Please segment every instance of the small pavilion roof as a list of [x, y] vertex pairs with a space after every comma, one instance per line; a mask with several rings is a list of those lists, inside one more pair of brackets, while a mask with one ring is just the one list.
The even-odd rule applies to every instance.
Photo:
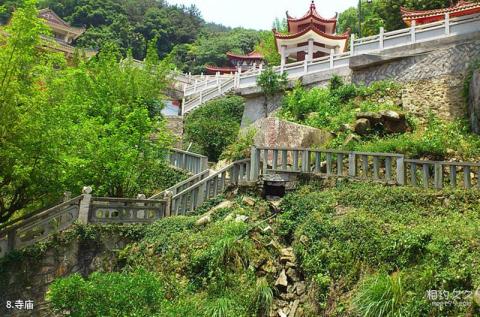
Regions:
[[292, 34], [284, 34], [278, 33], [274, 28], [275, 43], [277, 50], [284, 45], [288, 46], [292, 45], [296, 46], [298, 42], [308, 41], [308, 39], [313, 37], [315, 42], [322, 43], [334, 46], [339, 46], [342, 52], [345, 48], [350, 35], [350, 30], [342, 34], [338, 35], [326, 33], [318, 29], [315, 25], [311, 24], [309, 27], [299, 32]]
[[78, 37], [85, 32], [85, 28], [83, 28], [73, 27], [61, 18], [52, 10], [48, 8], [40, 10], [39, 11], [39, 17], [42, 18], [47, 21], [48, 24], [52, 27], [58, 28], [73, 34], [77, 37]]
[[257, 51], [253, 51], [245, 55], [237, 54], [231, 52], [227, 52], [226, 54], [228, 58], [242, 59], [249, 60], [263, 60], [264, 58], [264, 56], [258, 52]]
[[274, 35], [276, 39], [293, 39], [301, 36], [309, 32], [310, 31], [312, 31], [321, 36], [327, 38], [337, 40], [345, 40], [349, 38], [349, 31], [346, 32], [338, 35], [326, 33], [318, 29], [315, 25], [311, 24], [310, 26], [299, 32], [288, 34], [283, 34], [276, 31], [276, 29], [273, 29]]
[[433, 22], [443, 20], [446, 13], [448, 13], [452, 17], [464, 16], [465, 15], [480, 13], [480, 3], [475, 3], [468, 1], [460, 0], [457, 4], [451, 7], [429, 10], [412, 10], [402, 7], [400, 8], [402, 16], [402, 18], [407, 25], [410, 25], [413, 20], [420, 24]]
[[237, 72], [237, 68], [233, 67], [219, 67], [210, 65], [206, 65], [205, 68], [207, 72], [207, 73], [214, 74], [218, 72], [222, 74], [228, 74]]

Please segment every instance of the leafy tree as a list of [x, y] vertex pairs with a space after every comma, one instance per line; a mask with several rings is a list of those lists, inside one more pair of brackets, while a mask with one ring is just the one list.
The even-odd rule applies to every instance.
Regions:
[[244, 103], [243, 98], [236, 96], [231, 96], [211, 101], [207, 103], [187, 116], [185, 123], [185, 140], [188, 142], [193, 142], [203, 154], [207, 155], [211, 161], [216, 161], [227, 146], [233, 143], [236, 139], [238, 134], [243, 113]]
[[9, 25], [4, 28], [0, 42], [2, 46], [0, 53], [0, 223], [5, 221], [18, 211], [26, 211], [53, 203], [65, 189], [77, 193], [84, 184], [94, 185], [96, 195], [123, 196], [133, 196], [141, 191], [147, 194], [178, 180], [178, 175], [165, 165], [165, 152], [172, 139], [165, 128], [163, 119], [158, 115], [158, 108], [163, 97], [162, 93], [169, 84], [166, 78], [171, 69], [169, 60], [159, 62], [154, 41], [149, 46], [145, 67], [137, 68], [130, 57], [122, 61], [118, 47], [113, 44], [106, 45], [96, 58], [88, 62], [77, 60], [78, 66], [68, 67], [63, 55], [38, 49], [42, 44], [42, 35], [48, 35], [48, 30], [43, 21], [38, 18], [34, 0], [27, 0], [22, 8], [16, 10]]
[[261, 88], [264, 99], [263, 105], [264, 109], [264, 114], [266, 118], [268, 115], [268, 107], [269, 103], [275, 96], [275, 95], [285, 91], [287, 87], [288, 83], [287, 73], [282, 73], [280, 74], [274, 71], [272, 67], [268, 67], [260, 74], [257, 80], [257, 85]]
[[[96, 195], [105, 195], [117, 197], [134, 196], [141, 191], [149, 193], [158, 185], [155, 181], [166, 169], [164, 158], [166, 148], [170, 145], [171, 137], [166, 131], [164, 121], [157, 116], [152, 116], [151, 107], [160, 100], [168, 82], [164, 79], [170, 68], [169, 64], [159, 63], [155, 50], [155, 44], [151, 43], [144, 69], [135, 66], [131, 57], [119, 63], [121, 54], [115, 45], [105, 46], [96, 59], [88, 63], [84, 63], [70, 72], [65, 80], [56, 91], [62, 91], [64, 95], [60, 97], [70, 107], [84, 109], [85, 116], [79, 118], [79, 132], [86, 143], [78, 143], [76, 161], [70, 162], [73, 173], [69, 179], [71, 187], [78, 187], [81, 183], [94, 185]], [[82, 165], [84, 169], [78, 170], [77, 165]]]
[[275, 41], [275, 37], [271, 31], [261, 31], [260, 34], [260, 43], [256, 46], [255, 50], [262, 54], [264, 58], [268, 65], [273, 66], [280, 65], [281, 57], [278, 51]]
[[213, 33], [203, 32], [200, 36], [193, 44], [180, 45], [175, 48], [170, 55], [173, 57], [178, 68], [186, 72], [199, 73], [204, 71], [205, 65], [210, 64], [221, 66], [229, 66], [229, 62], [225, 52], [229, 51], [240, 54], [245, 54], [251, 52], [260, 41], [260, 36], [258, 31], [244, 29], [242, 28], [236, 28], [228, 32], [219, 32]]
[[49, 105], [49, 92], [44, 85], [53, 77], [52, 68], [62, 69], [65, 64], [62, 56], [46, 52], [40, 52], [37, 48], [41, 43], [41, 36], [49, 33], [42, 21], [38, 19], [34, 0], [27, 0], [22, 8], [17, 9], [10, 22], [4, 29], [5, 33], [1, 33], [0, 66], [0, 222], [5, 222], [15, 212], [33, 203], [39, 204], [49, 201], [59, 194], [63, 170], [63, 160], [62, 153], [68, 145], [69, 132], [65, 109], [60, 105]]

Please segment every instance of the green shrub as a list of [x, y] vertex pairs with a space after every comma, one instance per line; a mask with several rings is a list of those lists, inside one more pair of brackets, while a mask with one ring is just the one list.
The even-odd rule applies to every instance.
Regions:
[[472, 303], [465, 306], [459, 304], [441, 308], [426, 299], [427, 290], [470, 291], [477, 289], [480, 284], [480, 267], [477, 263], [480, 256], [478, 228], [480, 217], [480, 208], [476, 202], [480, 197], [477, 191], [450, 190], [437, 191], [405, 187], [387, 187], [380, 185], [353, 183], [346, 183], [330, 189], [307, 186], [294, 193], [287, 195], [282, 205], [284, 212], [279, 218], [280, 232], [288, 240], [293, 240], [294, 249], [305, 276], [315, 284], [317, 305], [327, 310], [333, 307], [347, 307], [363, 316], [453, 316], [464, 315], [468, 311], [476, 311]]
[[342, 77], [341, 77], [336, 74], [335, 73], [329, 81], [329, 83], [328, 87], [330, 91], [334, 91], [338, 89], [344, 85], [344, 81]]
[[186, 135], [184, 137], [186, 142], [193, 142], [204, 155], [208, 156], [210, 161], [217, 161], [221, 153], [225, 150], [227, 146], [235, 142], [240, 128], [240, 123], [242, 118], [244, 106], [244, 99], [237, 96], [231, 96], [214, 100], [207, 103], [190, 114], [186, 117], [184, 130]]
[[[342, 78], [333, 77], [328, 88], [315, 88], [308, 90], [303, 87], [300, 83], [284, 98], [282, 108], [279, 115], [284, 119], [318, 128], [326, 129], [331, 131], [338, 132], [343, 124], [350, 123], [354, 123], [356, 119], [356, 113], [360, 111], [365, 112], [371, 111], [376, 112], [383, 110], [399, 110], [398, 106], [388, 102], [384, 97], [390, 95], [393, 97], [397, 95], [399, 90], [399, 86], [391, 82], [381, 82], [373, 84], [369, 87], [359, 86], [352, 84], [344, 84]], [[380, 102], [377, 100], [384, 100]]]
[[59, 313], [68, 311], [70, 316], [79, 317], [102, 316], [152, 316], [161, 310], [162, 305], [165, 301], [163, 290], [163, 284], [155, 274], [144, 271], [138, 271], [127, 274], [119, 273], [94, 273], [87, 279], [82, 278], [79, 274], [74, 274], [66, 278], [55, 280], [50, 287], [47, 296], [54, 310]]
[[251, 153], [251, 148], [254, 144], [254, 138], [257, 131], [253, 128], [249, 128], [246, 132], [241, 134], [234, 143], [230, 144], [222, 154], [220, 158], [225, 159], [229, 161], [234, 161], [249, 158]]
[[393, 273], [392, 275], [384, 274], [378, 274], [373, 276], [369, 276], [361, 285], [353, 302], [354, 306], [361, 316], [368, 317], [372, 317], [383, 316], [387, 317], [414, 316], [406, 309], [408, 297], [408, 295], [404, 288], [401, 273]]
[[476, 60], [475, 60], [469, 68], [467, 75], [464, 82], [464, 88], [463, 92], [465, 99], [469, 100], [468, 99], [470, 94], [470, 87], [473, 77], [474, 71], [476, 70], [480, 70], [480, 58]]
[[257, 280], [255, 292], [256, 294], [256, 302], [257, 312], [262, 316], [268, 316], [269, 311], [271, 306], [273, 302], [273, 298], [274, 296], [273, 291], [268, 282], [266, 278], [261, 278]]
[[469, 133], [469, 128], [467, 123], [462, 121], [457, 121], [449, 123], [444, 122], [431, 115], [425, 128], [409, 133], [380, 138], [381, 137], [374, 137], [369, 140], [361, 142], [353, 146], [351, 150], [375, 152], [403, 153], [413, 158], [419, 158], [424, 157], [436, 160], [442, 160], [454, 157], [467, 160], [480, 157], [480, 137]]

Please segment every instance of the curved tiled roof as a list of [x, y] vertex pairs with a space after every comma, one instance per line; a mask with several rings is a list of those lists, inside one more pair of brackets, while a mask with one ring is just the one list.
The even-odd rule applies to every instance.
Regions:
[[246, 59], [250, 59], [259, 60], [264, 58], [265, 57], [261, 54], [255, 51], [252, 51], [246, 55], [236, 54], [231, 52], [227, 52], [226, 55], [231, 58]]
[[210, 65], [206, 65], [205, 67], [207, 71], [225, 73], [234, 73], [238, 70], [234, 67], [219, 67]]
[[56, 25], [65, 30], [68, 30], [78, 36], [82, 34], [87, 29], [83, 28], [73, 27], [61, 18], [52, 10], [48, 8], [43, 9], [39, 10], [38, 15], [41, 18], [45, 19], [48, 23], [52, 25]]
[[324, 32], [320, 30], [312, 24], [309, 27], [299, 32], [290, 34], [282, 34], [277, 32], [276, 29], [273, 29], [274, 34], [275, 38], [280, 39], [293, 39], [301, 36], [309, 32], [309, 31], [313, 31], [319, 35], [330, 39], [340, 39], [338, 40], [344, 39], [348, 39], [349, 35], [349, 31], [346, 32], [340, 35], [329, 34]]
[[428, 10], [413, 10], [402, 7], [400, 8], [403, 20], [408, 21], [419, 19], [424, 19], [436, 17], [443, 18], [444, 15], [448, 13], [454, 16], [460, 16], [469, 14], [480, 13], [480, 3], [475, 3], [461, 0], [455, 5], [451, 7], [438, 9]]

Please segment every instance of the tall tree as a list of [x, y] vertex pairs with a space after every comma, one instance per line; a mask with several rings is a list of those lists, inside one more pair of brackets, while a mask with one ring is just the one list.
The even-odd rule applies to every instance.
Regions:
[[68, 127], [64, 112], [61, 106], [49, 104], [49, 91], [46, 87], [46, 83], [54, 78], [53, 70], [61, 71], [66, 66], [62, 56], [39, 50], [42, 35], [49, 33], [43, 22], [38, 18], [34, 0], [26, 0], [23, 7], [16, 10], [10, 22], [1, 34], [0, 65], [0, 222], [6, 221], [13, 213], [34, 203], [41, 204], [50, 200], [61, 192], [61, 180], [63, 176], [62, 154], [68, 145]]

